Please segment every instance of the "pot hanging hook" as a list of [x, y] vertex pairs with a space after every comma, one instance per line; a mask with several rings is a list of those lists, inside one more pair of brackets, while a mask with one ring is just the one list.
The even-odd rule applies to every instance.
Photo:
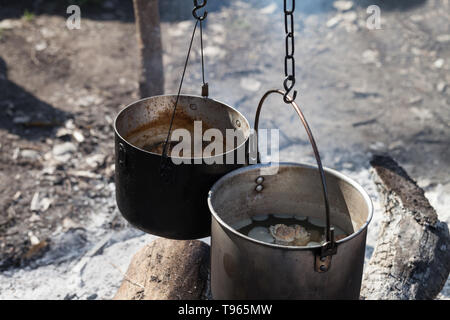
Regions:
[[193, 15], [195, 19], [200, 20], [198, 21], [203, 21], [207, 16], [207, 11], [204, 12], [203, 16], [198, 16], [197, 11], [206, 6], [207, 4], [207, 0], [202, 0], [204, 1], [200, 4], [199, 5], [198, 0], [194, 0], [194, 8], [192, 12]]

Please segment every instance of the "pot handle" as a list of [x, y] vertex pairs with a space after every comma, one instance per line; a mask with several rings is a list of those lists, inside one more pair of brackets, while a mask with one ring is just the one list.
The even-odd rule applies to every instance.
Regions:
[[[326, 181], [324, 172], [319, 152], [314, 138], [310, 128], [301, 110], [295, 101], [288, 96], [288, 100], [298, 115], [308, 135], [310, 143], [313, 149], [318, 168], [320, 175], [326, 212], [326, 243], [321, 247], [320, 258], [330, 257], [335, 254], [337, 250], [334, 238], [334, 228], [331, 227], [330, 220], [330, 211]], [[258, 134], [259, 118], [262, 107], [267, 97], [275, 93], [285, 96], [285, 91], [273, 89], [266, 92], [260, 101], [256, 113], [254, 127], [256, 137]], [[324, 272], [328, 270], [329, 264], [323, 263], [324, 267], [318, 266], [319, 272]], [[258, 163], [260, 163], [260, 157], [258, 149], [258, 143], [256, 143], [257, 159]], [[324, 258], [321, 262], [326, 262]]]

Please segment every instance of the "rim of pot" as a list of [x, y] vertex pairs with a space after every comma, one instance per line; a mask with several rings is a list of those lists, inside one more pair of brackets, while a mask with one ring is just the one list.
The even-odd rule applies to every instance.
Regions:
[[[251, 127], [248, 121], [241, 112], [227, 104], [217, 100], [196, 95], [184, 94], [180, 94], [180, 97], [191, 97], [203, 99], [207, 99], [220, 104], [230, 109], [235, 112], [244, 120], [246, 124], [249, 129], [246, 135], [244, 142], [235, 148], [226, 152], [221, 153], [210, 157], [176, 157], [168, 156], [168, 158], [180, 160], [187, 160], [209, 159], [223, 156], [233, 152], [238, 149], [244, 146], [250, 136]], [[136, 149], [145, 153], [158, 156], [163, 156], [157, 153], [148, 151], [138, 147], [132, 144], [128, 141], [118, 132], [117, 127], [117, 122], [122, 113], [129, 108], [139, 103], [153, 98], [160, 97], [176, 97], [176, 94], [167, 94], [163, 95], [157, 95], [140, 99], [129, 104], [124, 107], [116, 116], [114, 120], [114, 130], [117, 135], [128, 145]]]
[[[311, 246], [289, 246], [269, 243], [254, 239], [243, 234], [234, 229], [222, 220], [219, 215], [214, 209], [212, 203], [212, 198], [214, 193], [219, 185], [229, 178], [238, 175], [242, 172], [248, 171], [254, 169], [266, 167], [270, 167], [272, 164], [255, 164], [232, 171], [219, 179], [212, 187], [208, 194], [207, 200], [210, 211], [215, 220], [224, 228], [238, 236], [252, 242], [269, 247], [280, 249], [295, 250], [307, 250], [321, 248], [321, 245]], [[324, 171], [348, 183], [356, 189], [363, 197], [368, 207], [368, 216], [365, 222], [357, 231], [342, 239], [335, 242], [338, 244], [346, 242], [356, 237], [365, 229], [371, 221], [373, 216], [373, 204], [371, 199], [365, 190], [357, 182], [343, 174], [333, 169], [323, 167]], [[304, 167], [302, 168], [317, 169], [317, 166], [305, 163], [284, 162], [280, 162], [278, 166]]]

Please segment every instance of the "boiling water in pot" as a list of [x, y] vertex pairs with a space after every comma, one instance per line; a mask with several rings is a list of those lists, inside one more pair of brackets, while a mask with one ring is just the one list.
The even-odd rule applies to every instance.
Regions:
[[[325, 239], [325, 221], [321, 219], [301, 216], [283, 215], [272, 214], [268, 215], [263, 215], [255, 216], [251, 219], [242, 220], [231, 226], [239, 232], [254, 239], [265, 242], [289, 246], [315, 246], [324, 243]], [[348, 234], [338, 227], [334, 226], [335, 241], [348, 237]]]

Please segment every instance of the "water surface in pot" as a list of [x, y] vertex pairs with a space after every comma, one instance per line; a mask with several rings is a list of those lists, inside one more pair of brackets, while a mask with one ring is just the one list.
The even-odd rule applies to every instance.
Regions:
[[[241, 220], [231, 227], [244, 235], [248, 236], [253, 239], [269, 243], [273, 243], [292, 246], [315, 246], [324, 243], [325, 239], [325, 221], [321, 219], [297, 215], [290, 215], [271, 214], [267, 215], [260, 215], [254, 216], [250, 219]], [[348, 233], [344, 232], [341, 228], [334, 226], [335, 232], [335, 240], [338, 241], [348, 236]]]

